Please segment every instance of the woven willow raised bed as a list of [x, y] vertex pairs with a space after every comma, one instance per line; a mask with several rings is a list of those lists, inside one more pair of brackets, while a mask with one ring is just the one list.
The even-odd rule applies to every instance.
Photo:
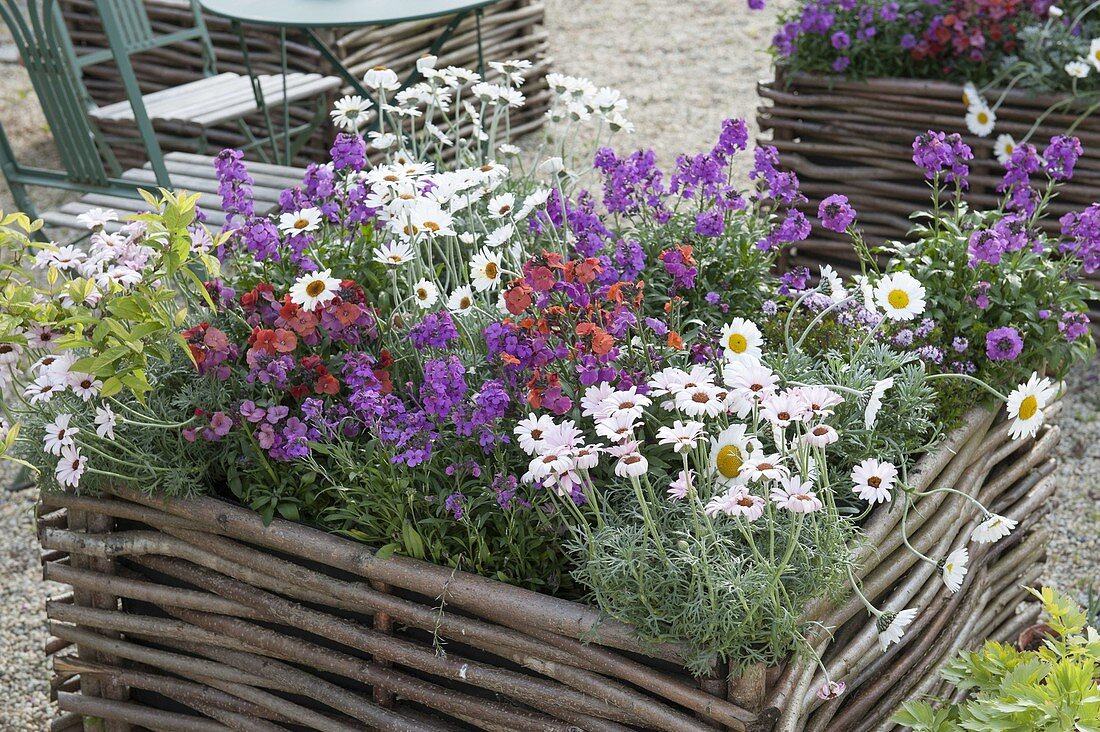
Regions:
[[[900, 644], [882, 655], [864, 609], [853, 599], [835, 608], [824, 601], [807, 609], [805, 618], [821, 624], [815, 642], [834, 678], [847, 681], [847, 694], [825, 703], [814, 695], [823, 680], [814, 663], [796, 660], [781, 668], [755, 668], [729, 681], [726, 666], [716, 663], [709, 678], [696, 679], [684, 671], [677, 645], [647, 646], [624, 624], [603, 618], [593, 608], [403, 557], [379, 558], [366, 546], [278, 518], [266, 528], [255, 513], [213, 498], [165, 501], [125, 487], [101, 498], [43, 494], [38, 522], [47, 579], [73, 587], [71, 595], [48, 602], [56, 698], [62, 714], [52, 729], [137, 729], [209, 732], [229, 730], [457, 730], [522, 731], [728, 730], [843, 731], [890, 729], [886, 719], [902, 700], [938, 689], [937, 668], [944, 658], [989, 636], [1010, 639], [1034, 621], [1037, 610], [1021, 610], [1022, 586], [1037, 581], [1046, 536], [1036, 524], [1053, 489], [1051, 454], [1060, 432], [1048, 424], [1034, 441], [1013, 442], [991, 412], [975, 408], [935, 453], [922, 457], [912, 476], [915, 487], [953, 487], [979, 498], [991, 509], [1021, 521], [1013, 535], [993, 545], [975, 546], [970, 572], [959, 594], [948, 595], [934, 569], [900, 546], [900, 511], [878, 506], [865, 525], [867, 544], [858, 551], [865, 592], [883, 608], [921, 607], [921, 613]], [[918, 550], [936, 557], [966, 542], [977, 517], [959, 496], [941, 493], [921, 500], [910, 516], [911, 541]]]
[[[484, 9], [480, 27], [485, 62], [524, 58], [534, 63], [523, 89], [528, 100], [525, 106], [513, 112], [512, 127], [514, 137], [539, 128], [551, 100], [545, 78], [549, 66], [547, 34], [543, 27], [544, 0], [502, 0]], [[415, 69], [416, 59], [427, 53], [453, 16], [361, 28], [316, 29], [317, 33], [334, 51], [336, 56], [359, 78], [373, 66], [384, 65], [394, 69], [403, 80]], [[138, 54], [134, 67], [140, 85], [146, 93], [193, 81], [203, 75], [203, 58], [198, 41], [188, 41]], [[106, 41], [93, 0], [60, 0], [67, 26], [78, 50], [105, 48]], [[205, 18], [220, 72], [247, 73], [239, 39], [227, 19], [207, 14]], [[244, 25], [245, 37], [253, 70], [258, 74], [281, 74], [278, 28]], [[463, 19], [439, 52], [439, 67], [452, 65], [476, 69], [479, 60], [475, 18], [473, 14]], [[167, 34], [193, 26], [189, 0], [144, 0], [154, 33]], [[113, 64], [100, 64], [85, 69], [85, 83], [96, 104], [105, 105], [126, 98]], [[288, 70], [310, 73], [332, 73], [315, 47], [291, 31], [288, 35]], [[334, 131], [324, 124], [300, 156], [303, 163], [323, 161]], [[241, 146], [246, 140], [234, 124], [210, 131], [211, 145], [216, 149]], [[125, 165], [144, 160], [143, 148], [137, 144], [116, 150]], [[309, 103], [293, 107], [292, 124], [307, 122], [314, 111]], [[195, 151], [187, 139], [168, 141], [167, 150]], [[263, 134], [259, 119], [253, 121], [257, 133]], [[107, 131], [125, 134], [125, 127]]]
[[[967, 199], [973, 207], [995, 208], [1002, 197], [995, 190], [1005, 170], [992, 154], [996, 134], [1007, 133], [1019, 141], [1050, 105], [1064, 98], [1010, 90], [997, 113], [997, 132], [984, 139], [972, 135], [966, 129], [961, 85], [948, 82], [891, 78], [850, 81], [821, 75], [777, 73], [775, 81], [759, 84], [760, 97], [768, 101], [757, 110], [760, 131], [770, 131], [783, 168], [796, 172], [808, 201], [803, 210], [815, 224], [818, 205], [823, 198], [836, 193], [846, 194], [859, 215], [858, 222], [869, 244], [876, 245], [891, 239], [904, 239], [912, 224], [909, 214], [930, 208], [930, 189], [912, 160], [912, 143], [915, 136], [933, 130], [960, 133], [974, 151]], [[1080, 210], [1100, 199], [1100, 117], [1091, 117], [1073, 131], [1085, 148], [1071, 183], [1062, 188], [1058, 198], [1052, 203], [1046, 225], [1056, 232], [1058, 217], [1071, 210]], [[810, 239], [797, 247], [792, 261], [812, 266], [828, 263], [844, 272], [855, 271], [857, 255], [843, 236], [816, 226]], [[1046, 117], [1031, 139], [1041, 150], [1054, 135], [1064, 134], [1078, 116], [1064, 107]], [[992, 104], [1002, 93], [995, 89], [984, 95]], [[1094, 302], [1092, 319], [1100, 318], [1100, 308]], [[1096, 286], [1100, 286], [1100, 270], [1091, 277]]]

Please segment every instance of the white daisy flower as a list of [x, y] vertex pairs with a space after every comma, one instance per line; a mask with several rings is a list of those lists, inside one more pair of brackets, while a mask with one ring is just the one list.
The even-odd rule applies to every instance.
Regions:
[[939, 567], [942, 579], [947, 588], [953, 593], [958, 592], [968, 571], [967, 565], [969, 558], [967, 547], [963, 546], [956, 549], [939, 563]]
[[835, 429], [829, 425], [825, 424], [819, 424], [811, 427], [804, 435], [802, 439], [805, 443], [814, 447], [824, 447], [838, 441], [839, 435]]
[[996, 114], [982, 101], [971, 104], [965, 117], [965, 121], [969, 131], [973, 134], [979, 137], [986, 137], [994, 130], [996, 121]]
[[865, 428], [870, 429], [874, 427], [877, 419], [877, 415], [881, 408], [883, 397], [887, 390], [893, 387], [894, 381], [893, 377], [888, 377], [879, 381], [872, 387], [865, 410], [864, 420]]
[[559, 474], [572, 470], [573, 462], [567, 450], [562, 449], [541, 452], [533, 457], [529, 464], [528, 470], [523, 477], [524, 482], [530, 482], [546, 478], [553, 474]]
[[830, 299], [835, 303], [839, 303], [848, 298], [849, 294], [843, 283], [843, 279], [839, 276], [831, 265], [824, 265], [820, 267], [820, 278], [822, 282], [827, 283]]
[[50, 401], [54, 395], [64, 392], [68, 385], [54, 373], [42, 373], [24, 390], [24, 396], [32, 404], [42, 403]]
[[918, 613], [917, 609], [906, 609], [899, 611], [886, 611], [880, 614], [877, 619], [878, 642], [881, 651], [886, 652], [890, 645], [899, 642], [904, 635], [904, 631], [915, 619]]
[[307, 311], [311, 312], [331, 302], [337, 295], [341, 281], [331, 276], [331, 270], [326, 269], [318, 272], [302, 274], [296, 281], [289, 291], [291, 301]]
[[639, 424], [636, 417], [628, 412], [620, 412], [611, 414], [598, 420], [595, 426], [597, 435], [617, 443], [632, 439]]
[[545, 438], [546, 432], [554, 428], [555, 424], [549, 415], [542, 415], [537, 417], [532, 413], [526, 418], [518, 422], [513, 431], [518, 441], [520, 448], [529, 455], [535, 454]]
[[499, 219], [507, 217], [514, 211], [515, 205], [515, 195], [512, 193], [504, 193], [493, 197], [489, 201], [487, 205], [489, 215], [495, 219]]
[[834, 391], [824, 386], [816, 385], [814, 386], [798, 387], [792, 391], [804, 402], [809, 412], [818, 417], [827, 417], [834, 413], [833, 408], [843, 403], [844, 399]]
[[676, 392], [674, 400], [675, 408], [690, 417], [714, 417], [726, 411], [726, 404], [723, 396], [724, 392], [711, 384], [703, 383], [693, 386], [687, 386]]
[[1090, 74], [1091, 70], [1089, 64], [1084, 61], [1079, 59], [1075, 59], [1065, 64], [1064, 70], [1070, 78], [1081, 79], [1085, 78]]
[[114, 429], [117, 425], [117, 417], [108, 404], [104, 404], [96, 408], [94, 421], [96, 425], [96, 433], [99, 437], [111, 440], [114, 440]]
[[711, 472], [720, 485], [740, 485], [746, 483], [749, 478], [748, 472], [743, 470], [745, 462], [751, 458], [753, 452], [760, 449], [760, 443], [755, 437], [748, 434], [746, 426], [742, 424], [733, 424], [711, 439], [709, 458]]
[[750, 522], [755, 520], [763, 514], [766, 503], [762, 498], [751, 494], [743, 487], [739, 486], [730, 489], [723, 493], [715, 496], [705, 505], [704, 510], [705, 514], [712, 517], [719, 515], [736, 516], [743, 516]]
[[898, 321], [903, 320], [911, 320], [924, 312], [926, 292], [924, 286], [909, 273], [902, 271], [883, 276], [879, 281], [875, 289], [875, 301], [889, 319]]
[[1010, 134], [1005, 133], [998, 136], [994, 144], [994, 153], [996, 158], [1001, 165], [1006, 165], [1010, 159], [1016, 147], [1016, 143], [1014, 139]]
[[984, 101], [980, 95], [975, 84], [972, 82], [968, 81], [963, 85], [962, 98], [962, 102], [964, 106], [969, 107], [978, 102], [984, 103]]
[[84, 401], [86, 402], [90, 400], [98, 394], [99, 390], [103, 385], [103, 382], [89, 374], [70, 372], [67, 376], [67, 382], [72, 391]]
[[573, 420], [565, 420], [561, 423], [553, 425], [545, 431], [540, 451], [563, 449], [572, 451], [583, 441], [584, 435], [577, 427]]
[[641, 453], [636, 451], [627, 454], [621, 457], [616, 464], [615, 469], [615, 474], [620, 477], [638, 477], [648, 472], [648, 461]]
[[377, 66], [368, 70], [364, 77], [364, 85], [371, 89], [380, 89], [386, 91], [396, 91], [401, 87], [401, 83], [397, 74], [393, 70], [383, 66]]
[[583, 416], [599, 419], [607, 416], [611, 413], [605, 408], [605, 400], [617, 391], [615, 387], [606, 381], [587, 387], [582, 397], [580, 404]]
[[722, 370], [723, 383], [743, 398], [751, 400], [761, 400], [765, 397], [776, 392], [779, 379], [777, 375], [769, 368], [761, 363], [746, 359], [724, 363]]
[[679, 471], [678, 476], [670, 485], [667, 491], [667, 495], [671, 498], [676, 499], [682, 499], [686, 497], [694, 484], [694, 480], [695, 474], [693, 470], [688, 469]]
[[68, 413], [58, 414], [53, 423], [45, 426], [45, 433], [43, 441], [44, 450], [50, 454], [57, 456], [61, 455], [62, 449], [74, 443], [75, 435], [79, 432], [79, 428], [69, 425], [73, 415]]
[[1100, 38], [1093, 38], [1090, 42], [1088, 57], [1089, 62], [1098, 70], [1100, 70]]
[[23, 347], [19, 343], [13, 342], [0, 342], [0, 367], [5, 366], [11, 366], [17, 363], [20, 359], [24, 351]]
[[550, 157], [538, 165], [537, 170], [543, 174], [552, 176], [561, 173], [565, 168], [563, 159], [560, 157]]
[[891, 491], [894, 486], [898, 473], [897, 468], [891, 463], [873, 458], [867, 458], [853, 469], [851, 476], [853, 483], [853, 489], [859, 498], [871, 504], [890, 501], [892, 496]]
[[777, 480], [777, 485], [773, 487], [770, 497], [778, 506], [794, 513], [810, 513], [823, 509], [823, 503], [814, 491], [812, 481], [803, 481], [801, 476], [795, 475]]
[[798, 397], [797, 392], [788, 390], [766, 396], [762, 403], [763, 408], [761, 414], [767, 420], [775, 427], [784, 428], [788, 426], [793, 422], [800, 422], [805, 420], [809, 415], [806, 403]]
[[315, 231], [319, 228], [321, 220], [321, 211], [313, 206], [293, 212], [285, 212], [280, 215], [279, 230], [286, 235], [293, 235]]
[[483, 248], [480, 252], [475, 254], [469, 262], [470, 275], [473, 287], [479, 292], [484, 292], [499, 286], [502, 272], [499, 254], [487, 248]]
[[1010, 393], [1006, 405], [1007, 413], [1013, 421], [1009, 428], [1009, 433], [1014, 440], [1035, 436], [1044, 421], [1043, 409], [1056, 397], [1058, 390], [1048, 379], [1039, 377], [1034, 371], [1029, 380]]
[[348, 95], [336, 101], [330, 115], [335, 126], [350, 131], [355, 131], [365, 120], [366, 112], [373, 106], [372, 102], [358, 95]]
[[514, 234], [515, 228], [513, 224], [509, 223], [497, 228], [486, 236], [485, 243], [488, 247], [497, 248], [510, 240]]
[[1017, 525], [1018, 521], [996, 514], [988, 514], [984, 521], [977, 525], [971, 535], [971, 540], [980, 544], [993, 543], [1009, 535]]
[[511, 157], [518, 156], [522, 149], [515, 145], [506, 143], [503, 143], [498, 145], [497, 149], [500, 154], [506, 157]]
[[78, 447], [74, 444], [63, 446], [61, 452], [60, 459], [55, 468], [55, 477], [62, 486], [77, 487], [85, 470], [87, 458], [81, 454]]
[[392, 241], [380, 245], [374, 252], [373, 257], [374, 261], [393, 266], [398, 266], [406, 263], [412, 260], [414, 256], [412, 247], [407, 242]]
[[472, 289], [466, 285], [455, 288], [447, 299], [447, 307], [450, 311], [459, 316], [464, 316], [474, 311], [474, 298]]
[[761, 347], [763, 340], [761, 332], [755, 324], [743, 318], [735, 318], [733, 321], [723, 326], [720, 338], [725, 357], [732, 361], [752, 359], [759, 360], [761, 356]]
[[632, 387], [627, 390], [617, 390], [606, 397], [601, 407], [606, 414], [612, 414], [627, 413], [636, 418], [641, 417], [645, 407], [651, 404], [649, 397], [637, 393], [637, 387]]
[[374, 148], [378, 150], [386, 150], [397, 143], [397, 136], [391, 133], [381, 133], [376, 131], [368, 134], [369, 143]]
[[782, 459], [779, 454], [762, 455], [762, 451], [758, 451], [744, 463], [742, 469], [751, 481], [768, 480], [778, 480], [789, 476], [789, 470], [781, 464]]
[[656, 435], [660, 444], [671, 445], [676, 453], [686, 453], [693, 449], [697, 441], [703, 437], [704, 425], [700, 422], [675, 420], [672, 426], [663, 426], [659, 428]]
[[91, 230], [102, 229], [108, 222], [120, 220], [118, 214], [114, 209], [93, 208], [84, 213], [80, 214], [77, 218], [77, 222], [82, 225]]
[[439, 291], [436, 285], [427, 279], [422, 279], [413, 285], [413, 298], [417, 306], [422, 309], [429, 309], [439, 300]]

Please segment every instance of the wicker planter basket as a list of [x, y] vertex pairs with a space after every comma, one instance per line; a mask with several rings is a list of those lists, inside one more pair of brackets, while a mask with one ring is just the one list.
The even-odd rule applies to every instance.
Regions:
[[[528, 103], [513, 114], [512, 127], [516, 136], [540, 128], [551, 97], [544, 78], [549, 66], [547, 34], [543, 27], [544, 0], [503, 0], [485, 8], [481, 23], [483, 55], [486, 62], [516, 58], [534, 62], [523, 89]], [[351, 72], [360, 77], [370, 68], [381, 64], [393, 68], [403, 80], [415, 67], [416, 60], [426, 53], [453, 17], [360, 28], [318, 29], [319, 34]], [[197, 80], [203, 74], [201, 49], [195, 40], [145, 52], [136, 57], [134, 69], [144, 93]], [[93, 0], [61, 0], [66, 22], [77, 50], [105, 48], [106, 42]], [[207, 14], [205, 20], [215, 51], [219, 71], [245, 74], [246, 68], [239, 38], [226, 19]], [[281, 74], [278, 28], [245, 25], [245, 36], [253, 69], [258, 74]], [[478, 67], [478, 49], [475, 16], [465, 17], [439, 52], [439, 66]], [[188, 0], [145, 0], [145, 5], [155, 34], [168, 34], [191, 26], [193, 21]], [[126, 98], [117, 74], [111, 63], [87, 67], [84, 81], [96, 104], [104, 105]], [[290, 71], [332, 73], [316, 49], [302, 37], [288, 33], [288, 67]], [[323, 125], [299, 156], [303, 164], [324, 159], [334, 132], [330, 125]], [[234, 123], [210, 131], [211, 148], [240, 147], [246, 140]], [[134, 164], [144, 160], [143, 148], [137, 143], [115, 150], [124, 164]], [[292, 106], [292, 125], [307, 122], [316, 111], [311, 103]], [[194, 141], [182, 138], [165, 143], [166, 150], [194, 151]], [[121, 127], [107, 130], [116, 135], [134, 131]], [[253, 121], [256, 133], [264, 134], [259, 118]]]
[[[772, 132], [772, 143], [779, 151], [782, 168], [795, 171], [809, 200], [804, 210], [814, 223], [820, 200], [834, 193], [845, 193], [859, 214], [858, 222], [869, 244], [876, 245], [888, 239], [904, 239], [911, 226], [910, 213], [930, 208], [930, 188], [911, 161], [913, 137], [932, 129], [961, 133], [974, 152], [967, 198], [973, 206], [993, 208], [1001, 201], [996, 189], [1004, 171], [993, 155], [994, 135], [982, 139], [967, 133], [961, 85], [947, 82], [890, 78], [851, 81], [815, 74], [786, 75], [779, 71], [774, 81], [758, 85], [761, 98], [771, 101], [758, 108], [759, 129]], [[1047, 226], [1056, 231], [1058, 217], [1071, 210], [1079, 210], [1100, 199], [1100, 118], [1091, 117], [1073, 132], [1085, 147], [1073, 178], [1051, 205]], [[1019, 141], [1049, 106], [1063, 98], [1010, 90], [998, 111], [997, 134], [1007, 132]], [[816, 226], [810, 239], [798, 246], [793, 258], [797, 263], [813, 266], [828, 263], [844, 272], [852, 272], [857, 256], [843, 236]], [[1046, 117], [1031, 139], [1041, 149], [1053, 135], [1064, 134], [1078, 116], [1062, 108]], [[1100, 315], [1100, 308], [1094, 302], [1092, 316], [1095, 322]], [[1100, 287], [1100, 270], [1091, 277], [1094, 284]], [[1000, 96], [999, 90], [985, 95], [992, 101]]]
[[[823, 702], [814, 695], [823, 678], [814, 663], [796, 659], [783, 668], [753, 668], [734, 680], [718, 662], [709, 677], [697, 680], [684, 671], [676, 645], [650, 646], [636, 639], [630, 627], [601, 617], [593, 608], [402, 557], [380, 558], [361, 544], [278, 519], [265, 528], [256, 514], [213, 498], [163, 500], [126, 487], [99, 498], [44, 493], [38, 519], [46, 578], [72, 587], [72, 594], [48, 602], [55, 691], [61, 713], [52, 730], [144, 729], [198, 732], [233, 730], [445, 730], [542, 731], [709, 730], [889, 730], [888, 717], [899, 701], [938, 689], [937, 667], [945, 657], [988, 636], [1012, 639], [1035, 619], [1035, 607], [1022, 605], [1022, 585], [1037, 581], [1045, 536], [1035, 525], [1051, 492], [1056, 426], [1045, 426], [1038, 439], [1015, 444], [991, 412], [975, 408], [935, 453], [923, 457], [911, 478], [916, 487], [952, 486], [1022, 523], [1013, 535], [994, 545], [975, 546], [972, 567], [959, 594], [948, 595], [932, 566], [918, 561], [900, 545], [899, 512], [880, 505], [866, 523], [867, 544], [859, 551], [864, 589], [882, 608], [921, 607], [921, 612], [901, 643], [882, 655], [864, 610], [854, 599], [836, 607], [823, 602], [805, 611], [823, 630], [814, 640], [834, 678], [846, 680], [849, 691], [837, 701]], [[911, 541], [918, 550], [936, 557], [965, 542], [977, 518], [959, 496], [941, 493], [921, 500], [911, 518]]]

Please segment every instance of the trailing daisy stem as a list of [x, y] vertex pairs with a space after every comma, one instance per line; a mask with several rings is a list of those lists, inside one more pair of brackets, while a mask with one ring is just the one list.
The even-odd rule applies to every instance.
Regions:
[[852, 571], [851, 563], [846, 568], [850, 583], [854, 591], [859, 599], [868, 611], [870, 613], [877, 618], [882, 616], [883, 612], [875, 607], [866, 597], [861, 590], [858, 582]]
[[943, 378], [957, 378], [972, 382], [976, 384], [998, 399], [1007, 402], [1008, 398], [999, 391], [985, 382], [967, 374], [943, 372], [941, 373], [926, 374], [924, 378], [926, 381]]
[[666, 564], [671, 565], [671, 564], [656, 526], [648, 507], [648, 502], [644, 494], [641, 486], [641, 482], [637, 476], [631, 476], [631, 483], [633, 488], [641, 510], [645, 524], [650, 532], [653, 540], [659, 553]]

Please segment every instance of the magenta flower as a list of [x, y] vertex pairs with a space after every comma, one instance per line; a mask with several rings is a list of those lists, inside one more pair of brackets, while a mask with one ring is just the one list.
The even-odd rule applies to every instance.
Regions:
[[844, 232], [854, 221], [856, 217], [856, 212], [849, 203], [846, 196], [839, 194], [834, 194], [824, 199], [819, 206], [818, 216], [824, 228], [837, 232]]
[[987, 332], [986, 341], [986, 348], [987, 356], [992, 360], [1015, 360], [1023, 350], [1023, 341], [1017, 329], [1009, 325]]

